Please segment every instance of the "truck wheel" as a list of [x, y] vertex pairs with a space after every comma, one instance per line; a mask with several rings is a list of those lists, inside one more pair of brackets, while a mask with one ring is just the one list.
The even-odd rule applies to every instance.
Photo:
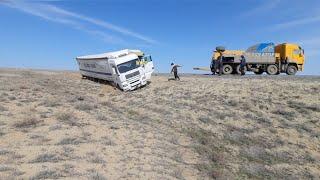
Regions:
[[117, 89], [121, 91], [123, 91], [123, 88], [122, 90], [119, 84], [116, 84], [116, 89]]
[[275, 65], [269, 65], [267, 68], [267, 74], [270, 75], [277, 75], [278, 73], [278, 67]]
[[260, 75], [264, 73], [265, 72], [261, 69], [260, 68], [258, 72], [253, 72], [257, 75]]
[[232, 73], [232, 74], [236, 74], [234, 75], [238, 74], [237, 69], [235, 68]]
[[291, 65], [289, 65], [286, 72], [288, 76], [289, 75], [295, 75], [297, 72], [297, 68], [295, 66]]
[[231, 65], [225, 64], [227, 65], [223, 65], [223, 74], [228, 75], [230, 75], [233, 71], [233, 69]]
[[[240, 67], [240, 66], [239, 64], [236, 68], [236, 70], [237, 74], [241, 74]], [[248, 71], [247, 70], [247, 67], [244, 67], [244, 72]]]

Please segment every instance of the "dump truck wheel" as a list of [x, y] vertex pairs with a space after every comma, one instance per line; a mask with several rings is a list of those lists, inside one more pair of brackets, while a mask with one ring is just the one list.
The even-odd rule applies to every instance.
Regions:
[[289, 75], [295, 75], [297, 72], [297, 67], [293, 66], [294, 65], [289, 65], [286, 72], [288, 76]]
[[253, 72], [257, 75], [260, 75], [264, 73], [265, 72], [261, 69], [260, 68], [258, 72]]
[[[237, 74], [241, 74], [240, 67], [240, 66], [239, 64], [236, 68], [236, 70]], [[244, 67], [244, 72], [247, 72], [247, 67]]]
[[277, 75], [278, 71], [278, 67], [275, 65], [269, 65], [267, 68], [267, 74], [270, 75]]
[[235, 68], [232, 73], [233, 74], [238, 74], [237, 69]]
[[223, 74], [228, 75], [230, 75], [233, 71], [233, 67], [231, 65], [227, 64], [225, 65], [223, 65]]

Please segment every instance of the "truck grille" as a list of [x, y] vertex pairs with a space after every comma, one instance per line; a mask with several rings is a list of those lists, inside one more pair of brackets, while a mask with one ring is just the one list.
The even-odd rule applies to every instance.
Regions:
[[134, 72], [125, 76], [127, 80], [128, 79], [133, 78], [133, 77], [138, 76], [141, 74], [139, 73], [141, 72], [137, 71], [135, 72]]
[[141, 80], [136, 80], [129, 83], [132, 85], [137, 83]]

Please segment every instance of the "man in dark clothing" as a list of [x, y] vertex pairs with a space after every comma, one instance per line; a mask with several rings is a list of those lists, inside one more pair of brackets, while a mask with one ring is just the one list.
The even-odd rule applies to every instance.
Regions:
[[171, 73], [174, 73], [174, 76], [175, 80], [180, 80], [179, 76], [178, 75], [178, 67], [182, 67], [179, 65], [177, 65], [173, 63], [171, 63], [171, 68], [172, 66]]
[[219, 70], [219, 75], [220, 77], [223, 73], [223, 63], [224, 57], [222, 52], [220, 50], [219, 52], [220, 56], [218, 58], [217, 63], [216, 61], [217, 67]]
[[240, 65], [240, 71], [242, 76], [245, 75], [245, 71], [246, 61], [245, 57], [242, 55], [241, 54]]
[[212, 74], [215, 75], [216, 71], [216, 60], [213, 58], [210, 66]]

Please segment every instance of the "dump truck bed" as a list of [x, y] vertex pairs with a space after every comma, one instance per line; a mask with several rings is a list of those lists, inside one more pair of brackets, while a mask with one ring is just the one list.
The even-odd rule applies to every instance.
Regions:
[[[241, 55], [244, 55], [245, 59], [246, 57], [246, 62], [250, 64], [250, 63], [265, 64], [273, 64], [276, 62], [277, 58], [280, 55], [277, 53], [249, 53], [242, 51], [227, 51], [223, 54], [225, 58], [225, 62], [236, 63], [240, 63]], [[215, 57], [217, 56], [216, 54]]]

